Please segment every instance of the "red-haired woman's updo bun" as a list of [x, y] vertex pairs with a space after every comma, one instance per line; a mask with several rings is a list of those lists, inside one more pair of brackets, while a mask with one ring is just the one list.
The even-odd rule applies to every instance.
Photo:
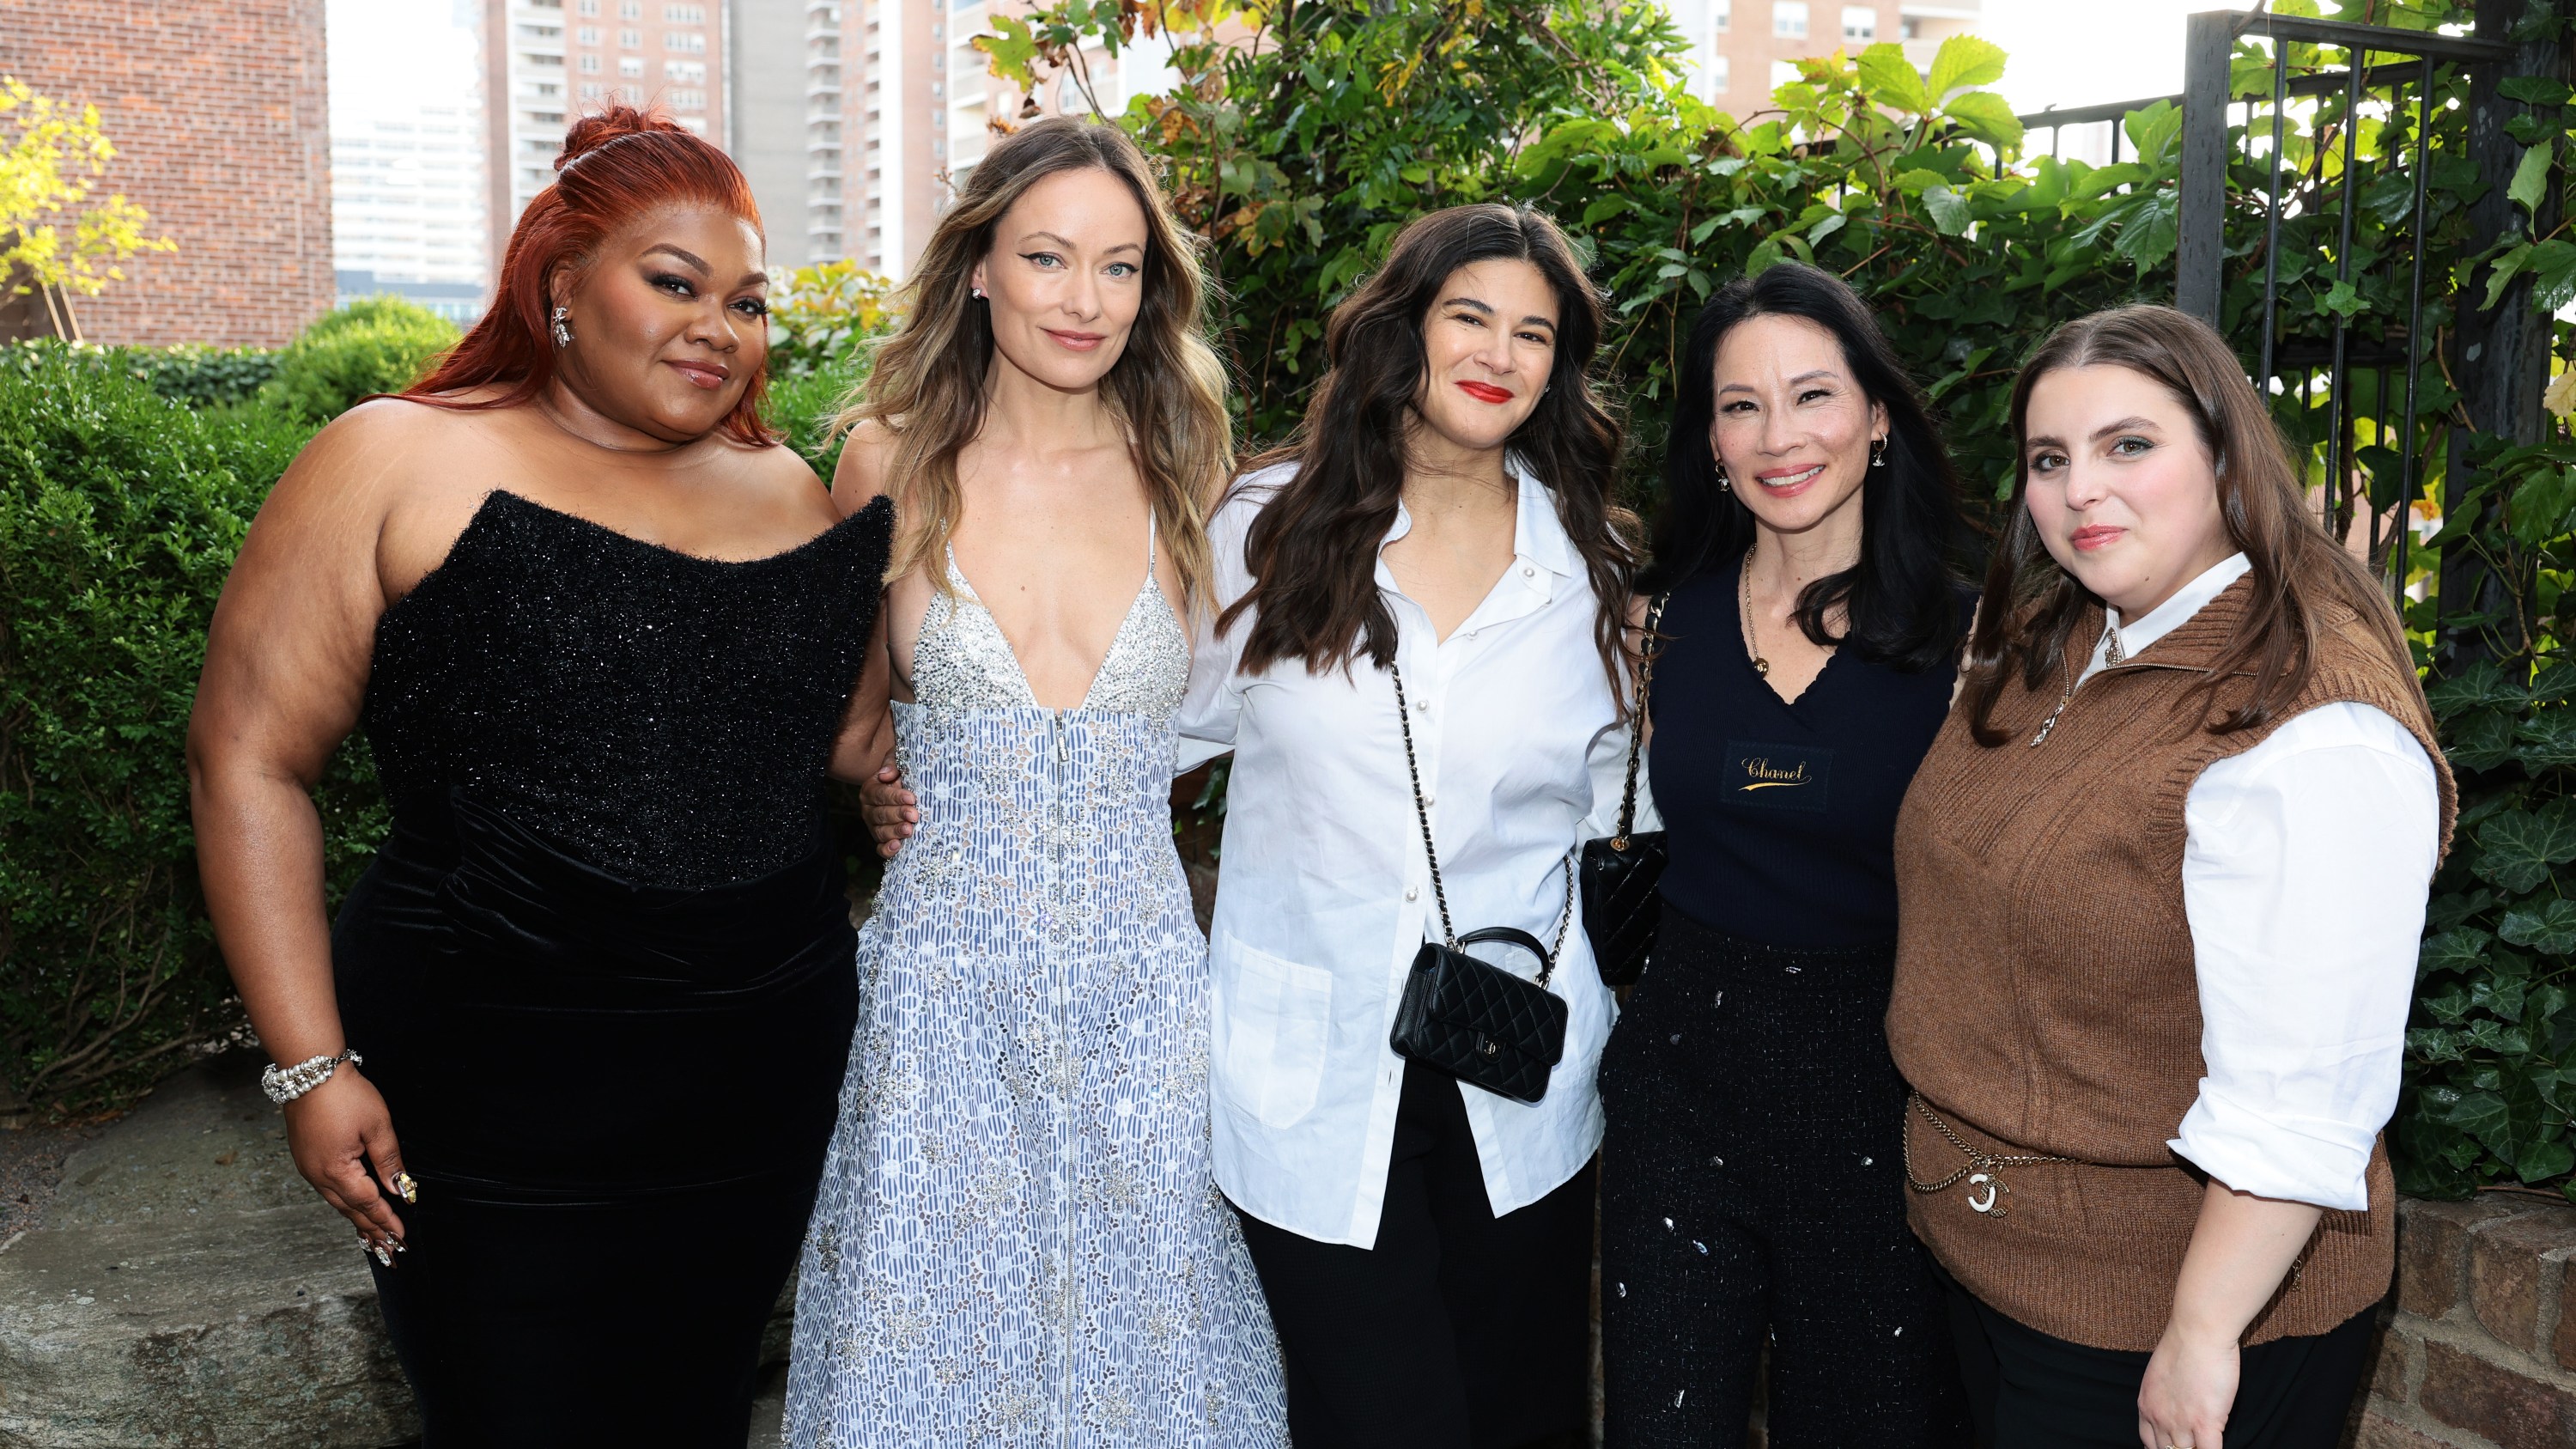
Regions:
[[[432, 372], [403, 394], [414, 400], [448, 407], [483, 408], [519, 405], [537, 396], [552, 379], [555, 361], [549, 330], [547, 279], [559, 267], [586, 259], [616, 225], [674, 204], [695, 204], [721, 208], [760, 228], [759, 212], [749, 184], [733, 161], [714, 145], [660, 113], [620, 105], [574, 120], [554, 165], [556, 180], [528, 204], [511, 235], [489, 310]], [[739, 441], [758, 446], [776, 441], [759, 419], [765, 381], [765, 357], [758, 359], [742, 399], [718, 427]], [[497, 385], [506, 391], [481, 402], [469, 404], [438, 395]]]

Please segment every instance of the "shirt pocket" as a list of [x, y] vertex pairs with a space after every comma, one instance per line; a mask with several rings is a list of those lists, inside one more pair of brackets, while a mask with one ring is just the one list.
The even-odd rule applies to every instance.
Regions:
[[1272, 1129], [1289, 1128], [1314, 1108], [1326, 1063], [1333, 981], [1330, 971], [1292, 962], [1245, 945], [1229, 933], [1222, 937], [1213, 974], [1217, 1083], [1229, 1099]]

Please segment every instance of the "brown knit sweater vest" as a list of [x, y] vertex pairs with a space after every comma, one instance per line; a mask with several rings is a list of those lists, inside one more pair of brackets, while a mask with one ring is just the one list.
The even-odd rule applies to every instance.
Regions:
[[[2074, 1162], [2004, 1166], [1993, 1212], [1986, 1183], [1908, 1194], [1911, 1226], [1958, 1281], [1990, 1306], [2039, 1331], [2096, 1348], [2151, 1352], [2162, 1335], [2206, 1181], [2169, 1149], [2204, 1072], [2194, 957], [2182, 890], [2186, 795], [2204, 767], [2257, 745], [2291, 716], [2330, 702], [2355, 701], [2386, 711], [2422, 741], [2439, 777], [2445, 843], [2456, 803], [2418, 683], [2350, 612], [2330, 605], [2309, 684], [2265, 726], [2218, 735], [2199, 725], [2241, 702], [2252, 685], [2242, 674], [2221, 682], [2213, 704], [2200, 688], [2246, 615], [2249, 575], [2128, 663], [2105, 670], [2078, 690], [2041, 746], [2029, 744], [2083, 662], [2077, 645], [2063, 675], [2036, 691], [2010, 680], [1991, 718], [2012, 737], [1994, 748], [1973, 741], [1964, 707], [1954, 710], [1917, 773], [1898, 819], [1895, 847], [1902, 925], [1888, 1033], [1896, 1064], [1932, 1111], [1981, 1154], [2047, 1154]], [[2383, 1296], [2393, 1268], [2393, 1183], [2383, 1144], [2371, 1156], [2367, 1212], [2330, 1211], [2281, 1290], [2248, 1329], [2245, 1343], [2327, 1332]], [[1911, 1178], [1927, 1185], [1969, 1165], [1969, 1157], [1912, 1107], [1905, 1141]], [[2103, 620], [2096, 610], [2071, 638], [2098, 639]]]

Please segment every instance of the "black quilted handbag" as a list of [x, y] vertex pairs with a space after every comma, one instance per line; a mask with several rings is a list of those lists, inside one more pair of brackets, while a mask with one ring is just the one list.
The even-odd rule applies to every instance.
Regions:
[[1648, 964], [1658, 931], [1661, 903], [1657, 888], [1669, 857], [1665, 831], [1633, 832], [1640, 756], [1650, 704], [1651, 676], [1660, 645], [1655, 636], [1668, 595], [1654, 597], [1646, 614], [1638, 694], [1638, 719], [1632, 738], [1616, 834], [1584, 842], [1580, 869], [1584, 921], [1601, 981], [1613, 987], [1635, 984]]
[[[1553, 952], [1528, 933], [1512, 927], [1483, 928], [1459, 937], [1453, 933], [1415, 760], [1400, 669], [1393, 676], [1416, 806], [1442, 926], [1442, 942], [1426, 941], [1413, 960], [1389, 1042], [1399, 1056], [1444, 1071], [1470, 1085], [1529, 1104], [1543, 1099], [1554, 1065], [1562, 1058], [1568, 1015], [1567, 1003], [1546, 988], [1573, 914], [1575, 886], [1572, 860], [1566, 863], [1566, 896]], [[1536, 981], [1468, 955], [1462, 948], [1485, 941], [1517, 945], [1538, 959]]]

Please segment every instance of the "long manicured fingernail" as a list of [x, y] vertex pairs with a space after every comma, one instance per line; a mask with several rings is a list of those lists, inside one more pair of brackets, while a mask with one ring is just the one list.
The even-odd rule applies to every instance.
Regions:
[[397, 1171], [392, 1182], [400, 1196], [409, 1204], [416, 1204], [418, 1184], [408, 1173]]

